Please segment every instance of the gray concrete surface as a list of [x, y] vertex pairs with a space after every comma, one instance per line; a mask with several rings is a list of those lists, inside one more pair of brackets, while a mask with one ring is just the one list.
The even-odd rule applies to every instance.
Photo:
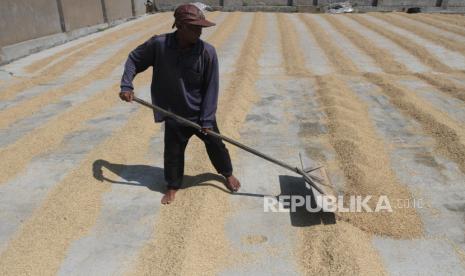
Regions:
[[374, 241], [375, 246], [381, 249], [381, 255], [384, 260], [390, 275], [396, 276], [405, 275], [465, 275], [465, 270], [456, 255], [450, 253], [454, 251], [453, 246], [446, 241], [440, 240], [419, 240], [411, 241], [386, 239], [378, 237]]

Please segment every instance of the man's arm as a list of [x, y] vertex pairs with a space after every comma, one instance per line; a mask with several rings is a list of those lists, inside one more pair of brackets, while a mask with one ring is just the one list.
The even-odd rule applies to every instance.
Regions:
[[219, 71], [218, 60], [216, 52], [213, 47], [213, 50], [208, 52], [209, 56], [206, 66], [206, 70], [204, 82], [204, 93], [201, 107], [200, 122], [202, 128], [212, 128], [215, 120], [215, 116], [217, 108], [218, 95], [219, 91]]
[[121, 81], [121, 86], [120, 98], [126, 101], [132, 101], [133, 97], [133, 92], [134, 88], [133, 84], [133, 80], [137, 74], [146, 70], [150, 66], [154, 64], [155, 58], [155, 49], [154, 44], [155, 36], [148, 40], [144, 43], [140, 45], [130, 53], [126, 62], [124, 72]]

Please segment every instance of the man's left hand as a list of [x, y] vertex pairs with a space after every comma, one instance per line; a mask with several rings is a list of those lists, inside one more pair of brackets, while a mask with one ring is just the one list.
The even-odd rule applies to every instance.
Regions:
[[211, 131], [213, 129], [211, 128], [202, 127], [201, 132], [205, 135], [209, 134], [207, 132], [207, 131]]

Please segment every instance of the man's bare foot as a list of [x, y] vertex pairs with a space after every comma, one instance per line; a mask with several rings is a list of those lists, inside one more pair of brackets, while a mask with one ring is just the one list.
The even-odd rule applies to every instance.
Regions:
[[226, 187], [232, 192], [237, 192], [240, 188], [241, 186], [239, 181], [234, 175], [230, 175], [232, 176], [226, 177]]
[[176, 192], [177, 192], [177, 189], [168, 189], [163, 197], [162, 196], [161, 203], [164, 204], [169, 204], [174, 201]]

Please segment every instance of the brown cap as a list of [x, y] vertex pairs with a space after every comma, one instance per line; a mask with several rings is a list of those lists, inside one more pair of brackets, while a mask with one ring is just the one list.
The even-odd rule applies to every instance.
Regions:
[[177, 23], [183, 23], [205, 27], [209, 27], [217, 25], [216, 24], [205, 19], [205, 17], [202, 11], [194, 5], [192, 4], [183, 4], [179, 6], [175, 10], [174, 14], [175, 20], [172, 27], [173, 29], [175, 25]]

